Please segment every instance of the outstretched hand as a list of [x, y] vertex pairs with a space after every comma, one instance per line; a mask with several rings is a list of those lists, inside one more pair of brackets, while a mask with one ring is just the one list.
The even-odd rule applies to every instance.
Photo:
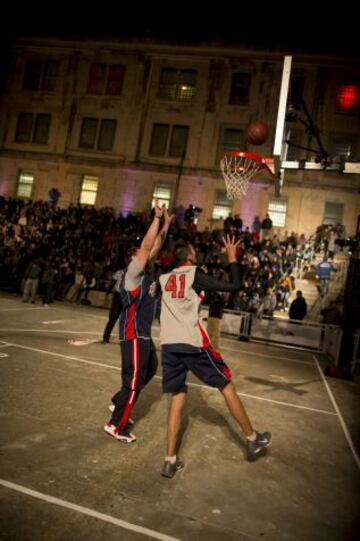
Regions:
[[154, 211], [154, 216], [157, 218], [161, 219], [163, 215], [163, 211], [164, 209], [159, 207], [159, 202], [156, 198], [155, 202]]
[[163, 208], [164, 226], [169, 227], [173, 221], [175, 217], [175, 215], [169, 213], [168, 208], [167, 210], [164, 204]]
[[236, 240], [234, 236], [226, 235], [226, 237], [222, 237], [222, 238], [226, 252], [228, 256], [229, 262], [236, 262], [236, 251], [238, 246], [240, 242], [240, 240], [236, 241]]

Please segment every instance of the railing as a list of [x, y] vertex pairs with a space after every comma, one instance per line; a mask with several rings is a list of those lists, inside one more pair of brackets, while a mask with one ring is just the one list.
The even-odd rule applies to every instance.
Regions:
[[[311, 351], [328, 354], [334, 363], [338, 364], [340, 348], [342, 336], [342, 330], [339, 326], [314, 323], [306, 321], [288, 320], [276, 317], [258, 316], [252, 313], [225, 310], [222, 322], [222, 332], [231, 335], [236, 336], [240, 339], [248, 341], [251, 340], [260, 341], [285, 346], [289, 346], [307, 349]], [[208, 314], [207, 310], [203, 309], [200, 314], [202, 318], [206, 318]]]

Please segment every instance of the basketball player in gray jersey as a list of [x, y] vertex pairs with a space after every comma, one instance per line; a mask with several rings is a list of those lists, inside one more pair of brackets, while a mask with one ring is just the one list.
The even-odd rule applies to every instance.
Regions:
[[160, 281], [162, 292], [161, 319], [161, 339], [163, 374], [163, 392], [171, 394], [168, 416], [167, 433], [167, 453], [162, 472], [165, 477], [172, 478], [183, 466], [176, 453], [178, 436], [187, 393], [186, 377], [189, 370], [205, 383], [220, 390], [230, 412], [241, 428], [247, 440], [247, 460], [252, 461], [265, 454], [271, 440], [271, 434], [267, 432], [261, 434], [254, 430], [244, 407], [231, 380], [231, 373], [218, 351], [212, 347], [207, 334], [199, 320], [198, 311], [203, 291], [234, 291], [240, 289], [240, 275], [236, 257], [237, 242], [228, 236], [223, 239], [230, 266], [231, 282], [220, 281], [202, 272], [196, 265], [196, 253], [192, 245], [188, 244], [178, 247], [175, 252], [177, 267], [172, 271], [161, 276]]

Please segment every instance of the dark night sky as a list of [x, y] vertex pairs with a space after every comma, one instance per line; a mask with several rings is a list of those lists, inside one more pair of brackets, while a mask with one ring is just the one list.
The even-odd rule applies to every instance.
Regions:
[[[98, 37], [102, 36], [151, 37], [189, 42], [204, 41], [208, 42], [223, 41], [237, 42], [270, 49], [291, 52], [301, 51], [312, 52], [337, 53], [349, 56], [359, 56], [357, 18], [347, 10], [343, 12], [322, 6], [316, 6], [320, 2], [304, 0], [300, 3], [289, 3], [284, 7], [263, 7], [264, 0], [253, 3], [255, 12], [248, 7], [242, 8], [241, 0], [219, 3], [222, 9], [210, 7], [210, 1], [205, 3], [194, 0], [184, 3], [169, 1], [167, 4], [154, 0], [150, 6], [147, 0], [137, 3], [125, 2], [120, 0], [101, 3], [89, 2], [80, 10], [77, 1], [63, 2], [48, 2], [42, 6], [15, 6], [13, 15], [9, 9], [7, 20], [3, 20], [3, 41], [9, 41], [14, 35], [34, 35], [67, 37]], [[212, 0], [211, 5], [216, 6], [216, 0]], [[125, 7], [129, 4], [135, 7]]]

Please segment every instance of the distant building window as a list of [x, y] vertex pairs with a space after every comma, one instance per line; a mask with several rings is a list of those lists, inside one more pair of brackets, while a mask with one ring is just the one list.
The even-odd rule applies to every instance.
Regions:
[[56, 61], [49, 61], [45, 63], [44, 67], [44, 71], [42, 83], [42, 89], [44, 90], [51, 91], [55, 90], [56, 85], [56, 81], [58, 74], [59, 63]]
[[343, 156], [348, 159], [351, 155], [352, 151], [352, 143], [349, 141], [345, 142], [347, 141], [337, 139], [333, 141], [333, 155], [336, 156]]
[[243, 129], [233, 128], [225, 128], [222, 132], [221, 136], [220, 153], [221, 155], [225, 152], [232, 151], [241, 151], [246, 150], [245, 143], [245, 137]]
[[226, 219], [232, 211], [232, 202], [227, 197], [225, 190], [217, 190], [215, 193], [215, 199], [213, 208], [212, 219]]
[[90, 94], [95, 94], [100, 95], [104, 94], [109, 95], [121, 95], [122, 91], [125, 74], [125, 66], [116, 64], [108, 66], [108, 65], [102, 63], [94, 63], [90, 66], [87, 91]]
[[280, 227], [284, 227], [286, 222], [287, 206], [287, 198], [270, 198], [268, 205], [268, 213], [273, 223], [273, 226]]
[[18, 118], [15, 139], [15, 141], [21, 143], [29, 142], [31, 141], [33, 125], [34, 117], [34, 113], [19, 113]]
[[15, 141], [19, 143], [26, 143], [47, 144], [49, 135], [51, 120], [51, 115], [48, 114], [20, 113], [19, 112], [15, 137]]
[[250, 89], [251, 81], [251, 76], [249, 73], [239, 72], [235, 72], [232, 76], [231, 87], [230, 91], [229, 104], [232, 105], [246, 106], [249, 102]]
[[122, 91], [125, 74], [125, 67], [122, 65], [110, 65], [109, 68], [106, 89], [106, 95], [121, 95]]
[[45, 61], [38, 59], [29, 59], [26, 64], [23, 84], [23, 88], [29, 90], [38, 90], [53, 91], [56, 89], [56, 85], [59, 68], [59, 62], [54, 60], [49, 60]]
[[31, 172], [20, 171], [18, 179], [17, 194], [18, 197], [30, 198], [31, 196], [32, 188], [34, 180], [34, 174]]
[[98, 181], [99, 181], [98, 177], [84, 175], [83, 179], [80, 197], [80, 204], [93, 205], [95, 204], [98, 188]]
[[158, 93], [159, 98], [175, 101], [191, 102], [195, 95], [197, 75], [197, 71], [189, 69], [180, 70], [172, 68], [163, 68], [161, 71]]
[[180, 126], [174, 125], [172, 131], [169, 152], [169, 156], [174, 157], [182, 157], [186, 150], [189, 129], [188, 126]]
[[113, 149], [114, 140], [115, 136], [117, 121], [113, 119], [103, 119], [101, 120], [97, 150], [109, 150], [109, 151]]
[[344, 205], [341, 203], [329, 202], [325, 202], [324, 215], [323, 220], [323, 224], [330, 224], [334, 225], [338, 224], [342, 224], [343, 218], [344, 209]]
[[100, 120], [93, 117], [84, 117], [82, 123], [79, 144], [80, 148], [103, 150], [112, 150], [113, 148], [117, 124], [116, 119], [104, 119]]
[[352, 83], [347, 83], [341, 85], [338, 89], [336, 95], [336, 104], [337, 112], [344, 113], [353, 114], [359, 111], [360, 99], [360, 88], [358, 84]]
[[157, 199], [161, 208], [164, 204], [168, 209], [170, 204], [172, 192], [172, 186], [169, 184], [163, 184], [161, 183], [156, 185], [154, 189], [152, 203], [152, 209], [155, 205], [155, 202]]
[[36, 115], [34, 131], [33, 138], [33, 143], [42, 144], [47, 144], [48, 140], [50, 125], [51, 119], [51, 115], [47, 114], [39, 114]]
[[91, 94], [102, 94], [104, 88], [106, 73], [106, 64], [92, 63], [90, 67], [87, 92]]
[[160, 156], [181, 157], [185, 155], [186, 151], [189, 132], [189, 126], [176, 125], [172, 126], [166, 124], [154, 124], [152, 134], [149, 153], [155, 156]]

